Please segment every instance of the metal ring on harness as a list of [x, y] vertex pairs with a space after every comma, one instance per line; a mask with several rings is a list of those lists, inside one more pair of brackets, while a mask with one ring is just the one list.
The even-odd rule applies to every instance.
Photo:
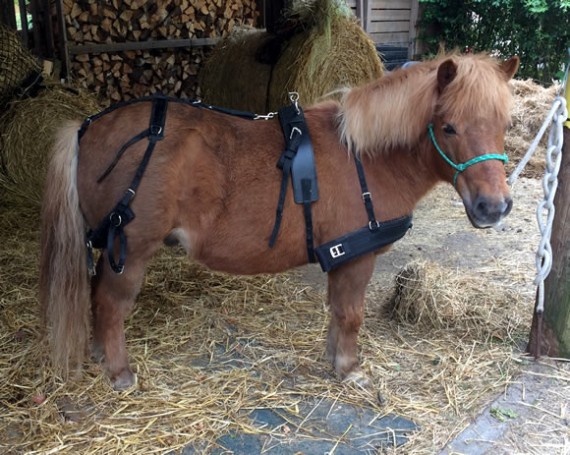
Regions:
[[152, 136], [160, 136], [163, 130], [162, 126], [155, 125], [151, 125], [149, 129]]
[[111, 224], [113, 227], [117, 227], [121, 226], [122, 222], [122, 218], [121, 215], [117, 214], [116, 212], [112, 212], [109, 216], [109, 220]]

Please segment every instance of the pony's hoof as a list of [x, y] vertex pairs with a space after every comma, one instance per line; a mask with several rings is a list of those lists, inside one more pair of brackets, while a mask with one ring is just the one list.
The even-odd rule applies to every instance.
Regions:
[[356, 370], [349, 373], [344, 377], [343, 382], [348, 384], [352, 384], [357, 386], [361, 388], [367, 388], [370, 386], [371, 382], [369, 378], [365, 373], [360, 370]]
[[127, 367], [126, 369], [122, 370], [118, 375], [114, 376], [111, 380], [114, 391], [123, 391], [129, 389], [137, 384], [137, 378], [136, 374], [130, 371]]

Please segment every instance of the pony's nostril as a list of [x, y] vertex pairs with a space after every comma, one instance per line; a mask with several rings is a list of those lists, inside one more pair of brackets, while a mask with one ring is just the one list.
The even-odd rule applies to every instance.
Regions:
[[480, 196], [475, 201], [473, 208], [473, 215], [479, 220], [485, 222], [495, 223], [505, 216], [511, 211], [513, 203], [512, 198], [508, 197], [499, 201], [490, 201], [487, 197]]
[[488, 212], [488, 205], [486, 201], [484, 200], [479, 200], [476, 204], [474, 209], [476, 214], [482, 216], [486, 215]]

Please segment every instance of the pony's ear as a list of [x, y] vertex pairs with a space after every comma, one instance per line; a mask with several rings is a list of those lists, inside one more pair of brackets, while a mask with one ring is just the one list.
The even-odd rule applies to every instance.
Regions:
[[442, 92], [447, 85], [452, 82], [455, 77], [457, 73], [457, 65], [450, 58], [441, 63], [438, 69], [437, 75], [437, 79], [439, 92]]
[[507, 81], [513, 77], [517, 70], [520, 64], [520, 60], [518, 56], [514, 56], [509, 59], [505, 61], [501, 62], [500, 67], [504, 74]]

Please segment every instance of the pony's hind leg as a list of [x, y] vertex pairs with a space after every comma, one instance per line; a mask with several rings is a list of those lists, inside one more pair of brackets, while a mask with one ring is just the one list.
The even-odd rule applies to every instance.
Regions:
[[328, 273], [328, 301], [330, 308], [331, 316], [328, 333], [327, 344], [327, 356], [332, 363], [339, 377], [344, 380], [352, 380], [363, 385], [368, 381], [361, 371], [359, 366], [357, 341], [358, 333], [364, 319], [364, 301], [366, 288], [371, 278], [374, 267], [375, 255], [368, 255]]
[[132, 310], [143, 280], [146, 260], [132, 252], [128, 253], [125, 268], [121, 275], [111, 271], [105, 250], [97, 263], [97, 273], [92, 282], [92, 305], [94, 329], [93, 356], [103, 363], [115, 390], [123, 390], [135, 384], [136, 378], [129, 365], [124, 328], [124, 321]]

